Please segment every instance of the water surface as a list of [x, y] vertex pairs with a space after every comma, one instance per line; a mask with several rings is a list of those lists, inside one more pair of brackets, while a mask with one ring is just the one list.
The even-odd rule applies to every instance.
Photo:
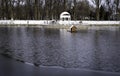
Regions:
[[93, 30], [79, 31], [76, 33], [70, 33], [63, 29], [45, 29], [41, 28], [25, 27], [1, 27], [0, 30], [0, 53], [2, 54], [6, 54], [15, 59], [18, 59], [23, 61], [40, 65], [45, 66], [59, 66], [65, 68], [74, 68], [83, 69], [98, 70], [103, 71], [120, 72], [120, 30]]

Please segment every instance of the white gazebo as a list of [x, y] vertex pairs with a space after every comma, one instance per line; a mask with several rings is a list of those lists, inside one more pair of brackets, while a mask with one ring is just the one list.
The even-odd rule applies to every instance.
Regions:
[[67, 21], [71, 20], [71, 17], [70, 13], [66, 12], [62, 12], [60, 15], [60, 20], [63, 21]]

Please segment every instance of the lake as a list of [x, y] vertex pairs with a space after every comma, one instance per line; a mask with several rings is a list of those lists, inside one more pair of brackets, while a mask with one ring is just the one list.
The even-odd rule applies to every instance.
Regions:
[[31, 63], [42, 66], [54, 66], [66, 68], [86, 69], [91, 70], [105, 71], [114, 72], [120, 72], [120, 31], [119, 29], [113, 30], [89, 30], [79, 31], [76, 33], [67, 32], [65, 29], [49, 29], [33, 27], [0, 27], [0, 53], [8, 56], [12, 58], [17, 60], [26, 62]]

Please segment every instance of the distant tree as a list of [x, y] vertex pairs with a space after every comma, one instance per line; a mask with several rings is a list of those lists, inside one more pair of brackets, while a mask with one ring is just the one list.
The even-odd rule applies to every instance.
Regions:
[[[59, 19], [59, 14], [60, 16], [61, 12], [66, 11], [70, 13], [72, 17], [72, 19], [76, 20], [77, 19], [84, 19], [89, 17], [91, 19], [102, 20], [106, 19], [110, 19], [111, 15], [116, 13], [115, 12], [115, 10], [117, 14], [118, 13], [120, 12], [120, 7], [119, 9], [120, 4], [120, 0], [89, 0], [90, 1], [93, 3], [93, 5], [89, 4], [88, 0], [5, 0], [0, 0], [0, 19], [12, 19], [10, 18], [17, 19], [32, 19], [30, 20], [35, 19], [35, 20], [44, 19]], [[94, 5], [95, 5], [95, 7], [93, 6]], [[104, 5], [103, 3], [104, 1]]]
[[35, 20], [39, 19], [39, 0], [35, 0], [34, 7], [34, 12], [35, 10], [34, 15]]
[[116, 7], [116, 12], [120, 12], [119, 11], [120, 0], [114, 0], [114, 3]]
[[1, 19], [5, 18], [4, 17], [4, 0], [0, 0], [0, 12], [1, 10], [0, 15]]
[[73, 18], [75, 21], [76, 17], [76, 12], [77, 12], [76, 8], [77, 4], [76, 0], [74, 0], [73, 3], [74, 4], [73, 11]]
[[68, 10], [67, 9], [67, 0], [64, 0], [63, 4], [64, 8], [64, 11]]
[[100, 8], [102, 1], [103, 0], [90, 0], [92, 1], [95, 6], [96, 4], [96, 19], [99, 20], [100, 18], [99, 11], [100, 13]]
[[99, 11], [100, 16], [100, 20], [104, 20], [105, 18], [105, 14], [106, 12], [104, 6], [101, 6], [100, 9], [100, 13]]
[[[105, 0], [106, 5], [107, 9], [107, 13], [106, 17], [109, 17], [107, 18], [108, 20], [113, 19], [113, 20], [116, 19], [116, 13], [117, 14], [119, 14], [120, 12], [119, 8], [120, 4], [120, 0]], [[118, 18], [119, 15], [117, 15]]]
[[57, 19], [55, 20], [59, 19], [59, 16], [62, 11], [63, 13], [63, 8], [61, 7], [62, 5], [61, 0], [53, 0], [52, 9], [52, 19]]
[[90, 9], [91, 11], [89, 4], [90, 3], [86, 0], [81, 0], [83, 1], [79, 1], [76, 6], [76, 18], [79, 19], [85, 19], [85, 17], [89, 17], [90, 13]]
[[7, 19], [8, 17], [8, 0], [1, 0], [1, 18], [3, 19]]
[[14, 8], [13, 3], [14, 5], [14, 0], [11, 0], [10, 3], [9, 7], [10, 5], [9, 9], [10, 7], [10, 18], [14, 18], [14, 14], [13, 10]]

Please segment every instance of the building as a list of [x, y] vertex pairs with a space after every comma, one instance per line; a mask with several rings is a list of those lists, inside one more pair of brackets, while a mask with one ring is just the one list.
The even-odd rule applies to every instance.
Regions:
[[77, 27], [73, 25], [66, 31], [73, 32], [77, 32]]
[[78, 20], [77, 22], [77, 20], [75, 21], [71, 20], [71, 16], [70, 13], [66, 12], [62, 12], [60, 15], [60, 21], [59, 19], [58, 24], [65, 25], [74, 25], [82, 23], [83, 22]]
[[67, 21], [71, 20], [71, 17], [70, 13], [66, 12], [62, 12], [60, 15], [60, 20], [63, 21]]

